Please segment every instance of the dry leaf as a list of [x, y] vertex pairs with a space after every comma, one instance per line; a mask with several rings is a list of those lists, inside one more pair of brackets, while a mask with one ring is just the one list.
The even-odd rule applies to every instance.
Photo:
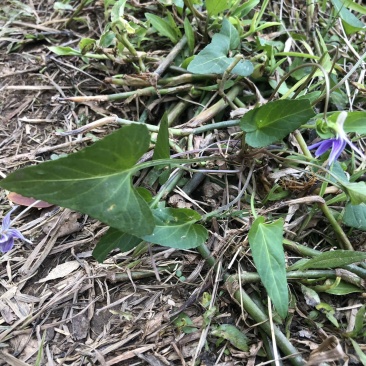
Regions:
[[50, 272], [46, 277], [38, 281], [38, 283], [40, 283], [56, 279], [65, 277], [71, 273], [79, 267], [80, 265], [78, 261], [68, 261], [70, 262], [63, 263], [57, 266], [53, 269]]

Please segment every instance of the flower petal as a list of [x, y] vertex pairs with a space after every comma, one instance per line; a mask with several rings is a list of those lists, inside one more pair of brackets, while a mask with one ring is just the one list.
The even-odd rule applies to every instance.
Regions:
[[315, 151], [315, 156], [318, 157], [322, 155], [330, 149], [332, 148], [333, 144], [333, 140], [336, 140], [334, 139], [327, 139], [329, 140], [320, 141], [322, 142], [310, 146], [309, 149], [312, 149], [317, 148], [316, 153]]
[[339, 158], [339, 157], [345, 148], [346, 146], [346, 141], [340, 138], [338, 139], [334, 139], [331, 152], [329, 156], [329, 160], [328, 165], [330, 165]]
[[9, 228], [10, 224], [10, 219], [11, 213], [19, 206], [16, 206], [14, 207], [7, 213], [3, 219], [2, 224], [2, 229], [1, 231], [3, 232]]
[[14, 240], [12, 236], [10, 235], [2, 234], [0, 237], [0, 252], [5, 253], [9, 251], [13, 248], [14, 244]]
[[15, 229], [8, 229], [6, 232], [6, 233], [8, 236], [12, 236], [13, 238], [17, 238], [27, 242], [31, 244], [33, 243], [27, 239], [23, 236], [19, 230]]

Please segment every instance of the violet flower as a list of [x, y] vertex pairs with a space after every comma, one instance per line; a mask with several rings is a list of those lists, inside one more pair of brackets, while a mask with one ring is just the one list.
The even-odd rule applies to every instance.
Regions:
[[316, 149], [315, 156], [318, 157], [322, 155], [329, 150], [331, 150], [329, 157], [328, 165], [330, 166], [333, 162], [337, 160], [345, 148], [347, 144], [360, 156], [363, 161], [365, 159], [364, 155], [352, 142], [348, 137], [343, 127], [345, 121], [347, 117], [347, 112], [343, 111], [339, 114], [336, 123], [332, 127], [337, 133], [337, 137], [321, 141], [312, 145], [308, 147], [309, 150]]
[[18, 207], [14, 207], [3, 219], [3, 220], [0, 232], [0, 252], [5, 253], [9, 251], [13, 248], [14, 244], [14, 238], [16, 238], [20, 239], [29, 243], [31, 243], [30, 241], [25, 238], [24, 237], [20, 232], [19, 230], [10, 228], [11, 223], [10, 221], [10, 217], [11, 213]]

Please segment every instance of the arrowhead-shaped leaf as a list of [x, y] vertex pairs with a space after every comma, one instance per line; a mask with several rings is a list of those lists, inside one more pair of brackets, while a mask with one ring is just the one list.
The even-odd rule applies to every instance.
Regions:
[[194, 248], [202, 244], [207, 240], [208, 234], [206, 228], [195, 223], [202, 218], [198, 213], [190, 209], [158, 208], [153, 210], [156, 225], [153, 233], [143, 237], [144, 240], [152, 243], [179, 249], [187, 249]]
[[249, 232], [248, 238], [255, 265], [262, 282], [277, 311], [282, 318], [286, 317], [288, 310], [288, 294], [285, 263], [285, 257], [282, 243], [283, 239], [283, 220], [281, 219], [269, 224], [265, 224], [265, 219], [259, 216], [254, 222]]
[[245, 140], [247, 144], [253, 147], [265, 147], [272, 143], [282, 139], [306, 122], [315, 115], [314, 111], [310, 105], [310, 101], [306, 99], [300, 100], [279, 100], [265, 104], [246, 113], [242, 118], [240, 122], [241, 129], [246, 132]]
[[18, 170], [0, 182], [0, 186], [28, 197], [32, 197], [85, 213], [121, 231], [137, 236], [141, 236], [152, 233], [154, 226], [154, 218], [148, 205], [145, 201], [132, 186], [131, 177], [136, 170], [135, 165], [140, 157], [147, 151], [151, 139], [145, 126], [137, 125], [132, 125], [124, 127], [95, 144], [67, 157]]

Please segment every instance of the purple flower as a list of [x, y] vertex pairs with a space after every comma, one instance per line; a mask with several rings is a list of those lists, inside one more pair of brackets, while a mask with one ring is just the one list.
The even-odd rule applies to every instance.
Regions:
[[21, 234], [19, 230], [10, 228], [10, 217], [11, 213], [18, 207], [14, 207], [3, 219], [3, 220], [0, 232], [0, 252], [5, 253], [9, 251], [13, 248], [14, 244], [14, 238], [17, 238], [27, 242], [31, 243], [29, 240], [25, 239], [23, 235]]
[[337, 133], [337, 137], [321, 141], [312, 145], [308, 147], [309, 150], [316, 149], [315, 156], [318, 157], [322, 155], [329, 150], [331, 150], [329, 157], [328, 165], [330, 165], [337, 160], [345, 148], [347, 144], [364, 160], [365, 159], [364, 155], [352, 142], [348, 137], [346, 133], [343, 128], [344, 123], [347, 117], [347, 112], [342, 111], [339, 115], [335, 124], [333, 128]]
[[328, 165], [330, 165], [339, 158], [339, 157], [345, 148], [347, 144], [347, 141], [340, 138], [331, 138], [314, 144], [308, 147], [309, 149], [310, 150], [318, 148], [315, 152], [315, 157], [318, 157], [317, 158], [322, 155], [326, 152], [331, 149], [331, 152], [329, 156], [329, 160]]

